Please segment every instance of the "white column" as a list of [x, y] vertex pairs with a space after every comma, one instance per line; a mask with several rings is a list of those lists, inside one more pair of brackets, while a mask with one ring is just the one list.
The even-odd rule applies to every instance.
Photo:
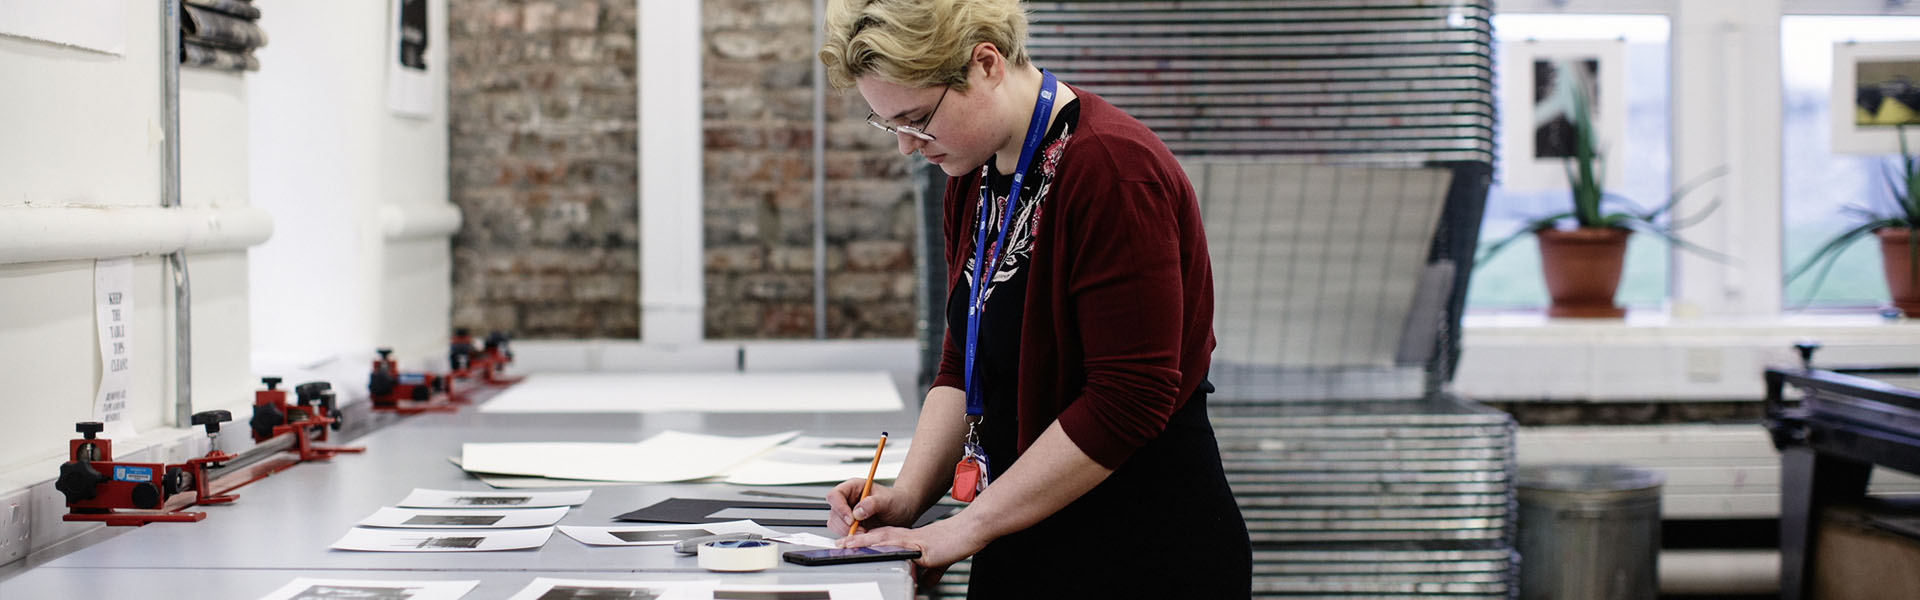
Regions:
[[1679, 233], [1690, 242], [1735, 256], [1728, 264], [1680, 249], [1674, 252], [1673, 314], [1677, 317], [1770, 317], [1778, 314], [1782, 300], [1780, 244], [1781, 218], [1781, 120], [1779, 20], [1782, 0], [1688, 0], [1675, 3], [1672, 40], [1673, 182], [1675, 186], [1723, 165], [1729, 174], [1683, 199], [1675, 214], [1692, 216], [1718, 197], [1721, 207], [1704, 221]]
[[641, 318], [643, 342], [673, 344], [699, 342], [703, 331], [703, 253], [702, 216], [703, 180], [701, 89], [701, 3], [696, 0], [638, 0], [638, 140], [641, 274]]

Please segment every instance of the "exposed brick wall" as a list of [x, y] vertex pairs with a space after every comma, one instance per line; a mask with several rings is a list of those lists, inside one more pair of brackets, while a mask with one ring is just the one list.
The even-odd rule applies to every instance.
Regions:
[[[813, 37], [814, 16], [811, 0], [708, 0], [703, 4], [704, 70], [706, 336], [710, 338], [811, 338], [814, 332], [813, 285], [812, 139]], [[913, 197], [908, 172], [912, 160], [895, 153], [893, 138], [864, 124], [867, 108], [856, 92], [828, 92], [827, 115], [826, 199], [827, 337], [909, 337], [914, 334]]]
[[[630, 338], [639, 336], [638, 315], [635, 6], [630, 0], [450, 0], [452, 169], [451, 192], [467, 218], [454, 243], [454, 324], [482, 329], [511, 329], [531, 338]], [[705, 335], [710, 338], [809, 338], [813, 336], [812, 87], [814, 14], [810, 0], [709, 0], [703, 4], [704, 216], [706, 295]], [[828, 94], [827, 244], [828, 337], [908, 337], [914, 334], [913, 195], [907, 172], [913, 160], [895, 154], [891, 137], [864, 125], [865, 103], [852, 92]]]
[[453, 241], [453, 322], [455, 326], [512, 330], [527, 338], [634, 338], [639, 336], [635, 46], [636, 4], [631, 0], [449, 0], [451, 194], [466, 216]]

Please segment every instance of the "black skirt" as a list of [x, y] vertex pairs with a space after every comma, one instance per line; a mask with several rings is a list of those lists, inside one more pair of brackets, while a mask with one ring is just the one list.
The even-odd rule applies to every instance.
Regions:
[[1034, 598], [1249, 598], [1251, 593], [1251, 552], [1248, 531], [1223, 473], [1218, 445], [1205, 411], [1204, 390], [1173, 414], [1164, 433], [1135, 452], [1115, 473], [1081, 498], [1031, 528], [994, 541], [973, 557], [967, 598], [979, 600]]

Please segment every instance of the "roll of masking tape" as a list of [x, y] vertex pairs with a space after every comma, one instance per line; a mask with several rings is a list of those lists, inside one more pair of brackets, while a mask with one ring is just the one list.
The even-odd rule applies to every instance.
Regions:
[[735, 572], [764, 570], [776, 566], [778, 562], [778, 544], [764, 540], [724, 540], [705, 543], [699, 546], [697, 554], [699, 566], [707, 570]]

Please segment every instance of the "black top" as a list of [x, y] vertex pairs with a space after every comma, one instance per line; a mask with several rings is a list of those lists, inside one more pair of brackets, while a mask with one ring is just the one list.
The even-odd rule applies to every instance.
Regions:
[[[1217, 444], [1205, 415], [1204, 396], [1212, 387], [1203, 383], [1196, 396], [1173, 414], [1161, 436], [1139, 449], [1112, 476], [1076, 501], [1031, 528], [996, 540], [972, 558], [968, 598], [1107, 598], [1164, 597], [1247, 598], [1251, 574], [1249, 538], [1221, 468]], [[992, 478], [999, 478], [1017, 461], [1019, 428], [1016, 395], [1023, 311], [1037, 219], [1045, 216], [1047, 197], [1058, 194], [1051, 176], [1079, 123], [1078, 99], [1065, 104], [1030, 163], [1001, 262], [989, 281], [976, 350], [976, 381], [984, 396], [983, 421], [977, 430], [987, 454]], [[962, 349], [974, 274], [973, 251], [978, 213], [964, 226], [967, 263], [947, 300], [948, 325]], [[1012, 177], [988, 159], [988, 186], [995, 199], [987, 216], [987, 244], [993, 244], [1004, 217], [1003, 208]]]

